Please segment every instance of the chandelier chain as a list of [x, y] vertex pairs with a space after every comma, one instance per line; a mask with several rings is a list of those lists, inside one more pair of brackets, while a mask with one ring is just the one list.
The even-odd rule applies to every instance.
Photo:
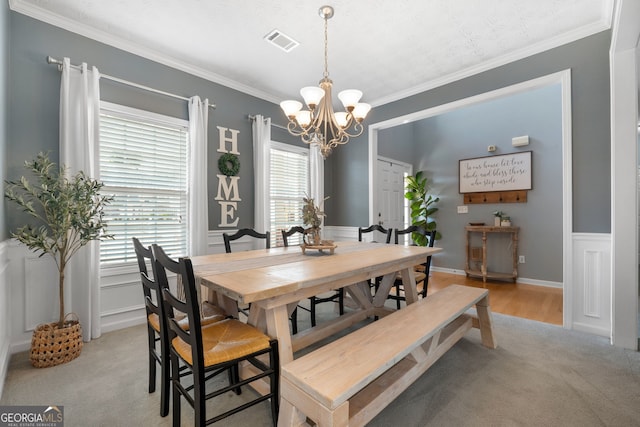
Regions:
[[329, 74], [328, 69], [328, 19], [327, 15], [325, 15], [324, 20], [324, 72], [323, 76], [324, 78], [328, 78]]

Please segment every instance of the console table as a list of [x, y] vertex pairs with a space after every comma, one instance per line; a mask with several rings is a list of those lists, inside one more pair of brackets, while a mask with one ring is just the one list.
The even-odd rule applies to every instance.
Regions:
[[[515, 282], [518, 276], [517, 265], [518, 259], [517, 252], [519, 227], [485, 226], [465, 226], [466, 255], [466, 264], [465, 272], [467, 276], [481, 277], [485, 283], [487, 278], [499, 280], [511, 280]], [[497, 233], [508, 233], [511, 235], [512, 249], [512, 261], [513, 269], [511, 273], [499, 272], [493, 272], [487, 271], [487, 241], [488, 235], [495, 235]], [[470, 241], [471, 233], [480, 233], [482, 236], [482, 261], [480, 270], [471, 268], [470, 261]]]

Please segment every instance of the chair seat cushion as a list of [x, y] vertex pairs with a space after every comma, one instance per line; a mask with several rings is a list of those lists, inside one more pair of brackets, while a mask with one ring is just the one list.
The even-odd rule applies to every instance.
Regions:
[[[426, 278], [426, 274], [424, 272], [414, 271], [416, 284], [422, 281]], [[396, 275], [396, 280], [398, 280], [402, 281], [402, 277], [401, 273], [398, 272]]]
[[[270, 340], [268, 336], [264, 334], [254, 327], [234, 319], [228, 319], [217, 322], [207, 325], [202, 328], [202, 336], [204, 359], [204, 363], [206, 367], [214, 365], [246, 356], [257, 351], [269, 348], [270, 344]], [[179, 337], [172, 339], [172, 345], [175, 350], [185, 362], [192, 365], [192, 357], [191, 346]]]
[[[203, 326], [223, 320], [227, 317], [225, 312], [221, 308], [204, 301], [202, 305], [202, 314], [201, 325]], [[152, 328], [159, 333], [160, 329], [159, 318], [157, 314], [153, 313], [148, 316], [148, 321]], [[184, 315], [180, 316], [176, 315], [181, 319], [177, 321], [179, 325], [184, 331], [189, 329], [188, 319]]]

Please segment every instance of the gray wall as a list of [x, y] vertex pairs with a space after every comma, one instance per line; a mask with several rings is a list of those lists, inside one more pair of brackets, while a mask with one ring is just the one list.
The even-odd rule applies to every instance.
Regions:
[[[22, 163], [42, 150], [51, 152], [56, 161], [58, 154], [58, 114], [60, 74], [55, 67], [45, 64], [47, 54], [59, 58], [69, 56], [74, 63], [84, 61], [99, 68], [101, 72], [162, 90], [186, 96], [197, 94], [216, 103], [219, 107], [210, 113], [209, 155], [210, 229], [216, 229], [219, 222], [219, 209], [212, 199], [217, 189], [217, 125], [239, 130], [239, 148], [241, 153], [240, 192], [242, 200], [239, 207], [240, 227], [253, 226], [253, 177], [251, 127], [246, 115], [263, 114], [282, 124], [284, 119], [278, 106], [274, 104], [102, 44], [10, 11], [9, 105], [8, 116], [7, 178], [14, 179], [22, 175]], [[610, 165], [609, 76], [608, 53], [611, 32], [606, 31], [561, 47], [395, 102], [374, 108], [366, 122], [373, 123], [454, 101], [569, 68], [572, 72], [574, 232], [610, 232]], [[334, 151], [325, 164], [326, 179], [325, 192], [330, 198], [325, 204], [328, 225], [359, 226], [368, 221], [368, 133], [362, 135]], [[186, 103], [124, 87], [102, 80], [101, 89], [105, 99], [180, 117], [187, 117]], [[22, 222], [19, 213], [9, 207], [6, 226], [14, 227]], [[274, 139], [299, 144], [297, 140], [274, 127]], [[7, 227], [1, 230], [5, 237]]]
[[[521, 277], [558, 282], [562, 281], [562, 145], [561, 87], [557, 84], [474, 105], [409, 124], [380, 131], [378, 136], [379, 152], [391, 158], [403, 158], [414, 166], [414, 171], [424, 170], [431, 183], [431, 193], [440, 197], [439, 209], [434, 218], [443, 236], [437, 245], [444, 249], [437, 259], [437, 267], [463, 269], [465, 261], [464, 252], [464, 227], [469, 221], [493, 224], [492, 211], [501, 210], [510, 216], [514, 225], [521, 227], [519, 253], [526, 256], [526, 264], [518, 266]], [[492, 204], [470, 204], [468, 214], [457, 214], [457, 206], [464, 204], [458, 188], [458, 163], [460, 159], [497, 155], [532, 150], [532, 177], [533, 189], [529, 191], [527, 203]], [[506, 272], [511, 271], [509, 238], [505, 235], [492, 237], [489, 241], [490, 270]], [[518, 148], [511, 147], [511, 138], [528, 134], [531, 143], [527, 146]], [[498, 149], [492, 154], [487, 152], [487, 145], [495, 145]], [[479, 247], [479, 239], [475, 239], [472, 244]], [[403, 135], [411, 141], [400, 141]]]
[[[6, 178], [6, 162], [8, 126], [7, 127], [8, 95], [8, 80], [9, 58], [9, 8], [7, 2], [0, 2], [0, 57], [2, 60], [0, 63], [0, 177], [3, 183]], [[4, 206], [5, 202], [4, 197], [0, 197], [0, 241], [4, 241], [8, 237], [8, 233], [6, 229], [6, 219]]]
[[410, 164], [414, 166], [414, 173], [417, 172], [415, 152], [417, 151], [417, 142], [421, 139], [415, 135], [415, 125], [413, 123], [380, 130], [378, 134], [378, 155]]
[[[573, 197], [573, 232], [609, 233], [611, 229], [610, 128], [609, 59], [610, 31], [605, 31], [589, 37], [404, 99], [374, 108], [366, 120], [370, 124], [455, 101], [567, 69], [571, 69], [572, 77]], [[335, 202], [327, 206], [327, 225], [356, 226], [368, 221], [368, 137], [367, 132], [337, 151], [329, 158], [326, 169], [331, 171], [332, 186], [326, 192]]]
[[[54, 160], [58, 162], [58, 131], [60, 72], [44, 60], [48, 54], [56, 58], [70, 57], [72, 63], [86, 62], [97, 67], [100, 72], [168, 92], [184, 96], [198, 95], [217, 104], [217, 109], [209, 111], [209, 139], [208, 162], [210, 166], [208, 179], [209, 189], [209, 229], [219, 229], [220, 207], [213, 199], [216, 195], [218, 183], [216, 176], [217, 169], [218, 126], [239, 130], [240, 172], [239, 188], [241, 200], [239, 204], [239, 227], [253, 227], [253, 157], [251, 124], [247, 115], [261, 114], [283, 124], [285, 119], [277, 105], [108, 46], [14, 12], [9, 12], [11, 35], [10, 68], [10, 102], [8, 138], [7, 178], [18, 179], [23, 173], [23, 163], [41, 151], [50, 151]], [[135, 89], [102, 79], [101, 84], [101, 95], [104, 100], [182, 118], [187, 118], [187, 104], [183, 101]], [[7, 224], [11, 230], [25, 219], [12, 207], [8, 207]], [[273, 137], [281, 142], [301, 144], [297, 139], [274, 127]], [[6, 235], [6, 226], [1, 231]]]

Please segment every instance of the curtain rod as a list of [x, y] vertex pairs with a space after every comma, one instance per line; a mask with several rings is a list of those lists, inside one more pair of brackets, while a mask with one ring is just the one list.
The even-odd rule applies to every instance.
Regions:
[[[271, 126], [274, 127], [279, 128], [284, 130], [288, 130], [287, 127], [271, 122]], [[254, 115], [248, 115], [248, 119], [252, 121], [256, 119], [256, 116]]]
[[[106, 74], [100, 73], [100, 77], [122, 84], [162, 95], [179, 99], [189, 101], [189, 98], [179, 95], [163, 91], [139, 84], [122, 79], [112, 76]], [[61, 60], [54, 58], [48, 55], [46, 59], [48, 64], [56, 65], [61, 72], [63, 63]], [[216, 105], [212, 103], [208, 105], [210, 108], [215, 109]], [[71, 64], [72, 67], [76, 68], [80, 68], [80, 66]]]

